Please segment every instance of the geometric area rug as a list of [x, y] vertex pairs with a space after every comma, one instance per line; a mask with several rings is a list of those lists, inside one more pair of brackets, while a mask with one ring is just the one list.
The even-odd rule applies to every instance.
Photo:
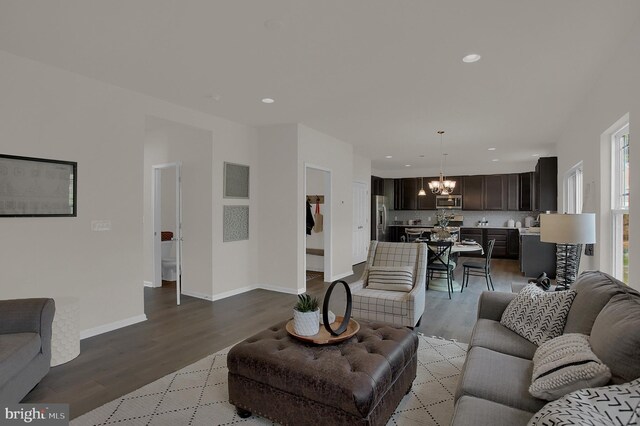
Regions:
[[[239, 418], [234, 407], [228, 402], [226, 357], [230, 348], [226, 348], [199, 361], [89, 412], [71, 421], [72, 426], [105, 425], [165, 425], [169, 426], [230, 425], [275, 425], [271, 422], [254, 414], [246, 419]], [[449, 424], [453, 414], [453, 398], [458, 378], [466, 355], [467, 345], [453, 341], [420, 335], [419, 339], [417, 375], [410, 393], [404, 397], [389, 421], [387, 425], [432, 425], [443, 426]]]

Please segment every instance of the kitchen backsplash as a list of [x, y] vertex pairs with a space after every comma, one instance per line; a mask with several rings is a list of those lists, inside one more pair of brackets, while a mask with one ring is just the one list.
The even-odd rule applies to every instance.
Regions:
[[[525, 217], [530, 216], [535, 217], [534, 212], [518, 211], [473, 211], [451, 210], [453, 214], [464, 216], [463, 226], [476, 226], [484, 217], [488, 222], [488, 226], [507, 226], [508, 220], [513, 219], [515, 222], [520, 221], [524, 227]], [[413, 211], [401, 210], [390, 210], [388, 215], [389, 224], [393, 224], [394, 220], [405, 222], [409, 220], [421, 219], [422, 224], [436, 224], [437, 220], [436, 218], [437, 210], [430, 211], [426, 210]]]

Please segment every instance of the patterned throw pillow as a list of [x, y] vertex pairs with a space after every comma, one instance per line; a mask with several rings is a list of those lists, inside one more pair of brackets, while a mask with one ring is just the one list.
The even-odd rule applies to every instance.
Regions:
[[597, 358], [590, 348], [588, 335], [573, 333], [559, 336], [544, 343], [537, 349], [533, 358], [533, 366], [532, 383], [528, 390], [532, 396], [542, 399], [552, 401], [576, 390], [604, 385], [608, 383], [611, 377], [611, 370]]
[[625, 425], [637, 425], [640, 414], [640, 378], [625, 384], [579, 390], [567, 395], [560, 399], [548, 403], [533, 416], [527, 426], [589, 425], [598, 426]]
[[532, 283], [523, 288], [509, 304], [503, 313], [501, 320], [501, 324], [535, 344], [539, 345], [562, 334], [568, 313], [576, 293], [572, 290], [552, 292], [545, 292]]
[[372, 289], [395, 291], [401, 291], [410, 292], [413, 287], [413, 266], [369, 266], [367, 288]]

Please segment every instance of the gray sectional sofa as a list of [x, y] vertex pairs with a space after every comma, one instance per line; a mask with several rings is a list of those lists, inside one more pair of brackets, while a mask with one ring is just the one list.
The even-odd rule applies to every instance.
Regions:
[[[536, 411], [548, 402], [529, 395], [528, 389], [531, 383], [533, 359], [537, 346], [500, 324], [503, 311], [516, 294], [512, 293], [484, 292], [479, 299], [478, 318], [473, 331], [467, 356], [455, 395], [455, 410], [451, 425], [459, 426], [475, 425], [510, 426], [526, 425]], [[572, 287], [577, 293], [567, 317], [564, 333], [580, 333], [589, 335], [593, 352], [612, 370], [611, 384], [624, 383], [640, 377], [640, 293], [606, 274], [599, 272], [584, 272]]]
[[55, 310], [55, 305], [53, 299], [19, 299], [0, 301], [0, 403], [18, 403], [47, 374], [50, 368], [51, 352], [52, 325]]

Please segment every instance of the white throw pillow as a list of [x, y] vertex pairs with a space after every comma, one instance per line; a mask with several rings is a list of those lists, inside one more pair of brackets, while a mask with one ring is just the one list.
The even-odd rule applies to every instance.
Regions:
[[413, 287], [413, 267], [409, 266], [370, 266], [368, 273], [368, 279], [367, 288], [374, 289], [392, 291], [399, 291], [410, 292]]
[[567, 395], [560, 399], [548, 403], [533, 416], [528, 423], [528, 426], [588, 425], [600, 425], [604, 426], [617, 425], [637, 425], [640, 414], [640, 378], [628, 383], [604, 387], [579, 390]]
[[539, 288], [534, 284], [529, 284], [522, 289], [506, 308], [501, 318], [501, 324], [535, 344], [539, 345], [562, 334], [568, 313], [576, 294], [574, 290], [546, 292]]
[[562, 335], [545, 342], [537, 349], [533, 358], [533, 366], [532, 383], [529, 389], [531, 396], [550, 401], [557, 399], [576, 390], [604, 385], [608, 383], [611, 377], [611, 370], [597, 358], [591, 349], [588, 336], [576, 333]]

